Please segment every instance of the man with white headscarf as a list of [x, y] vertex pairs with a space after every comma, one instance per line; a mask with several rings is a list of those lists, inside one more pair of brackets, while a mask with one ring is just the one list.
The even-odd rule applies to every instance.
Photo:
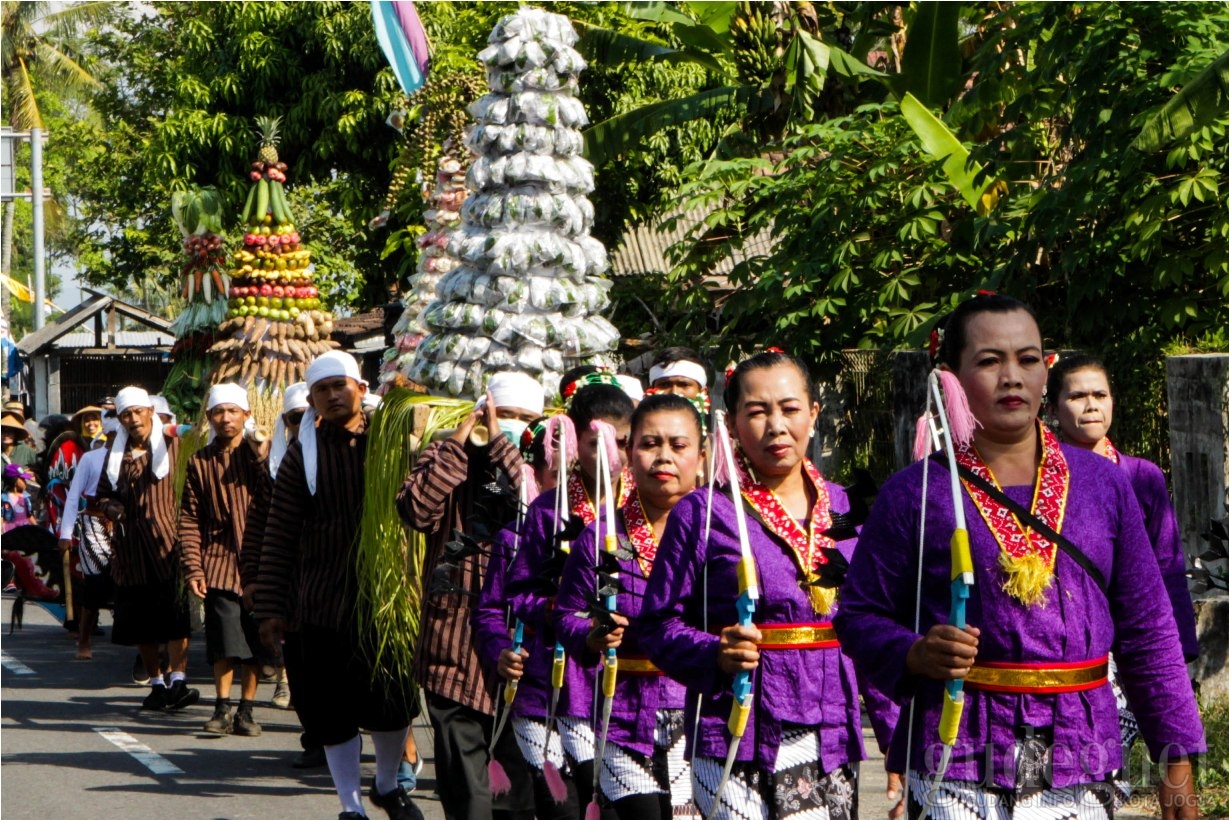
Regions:
[[[187, 597], [180, 585], [179, 563], [175, 554], [178, 518], [173, 472], [181, 441], [165, 433], [161, 420], [155, 415], [149, 394], [141, 388], [128, 386], [118, 393], [115, 400], [120, 426], [110, 446], [97, 490], [100, 510], [114, 522], [112, 576], [115, 586], [115, 606], [112, 639], [117, 645], [137, 645], [150, 679], [151, 689], [141, 709], [174, 711], [196, 703], [200, 691], [187, 687], [185, 678], [190, 629]], [[161, 670], [158, 644], [166, 642], [170, 664], [169, 688]]]
[[354, 618], [358, 606], [356, 554], [363, 500], [368, 421], [361, 402], [368, 389], [355, 358], [335, 350], [315, 358], [305, 373], [310, 403], [301, 423], [298, 439], [290, 445], [278, 469], [264, 532], [254, 602], [262, 638], [270, 648], [279, 648], [288, 632], [297, 631], [300, 674], [293, 673], [295, 706], [306, 731], [323, 744], [330, 773], [342, 805], [342, 820], [363, 818], [359, 728], [369, 729], [376, 752], [376, 774], [369, 798], [396, 820], [422, 818], [409, 796], [397, 783], [397, 772], [412, 716], [410, 681], [376, 679], [361, 646], [364, 639]]
[[[533, 810], [533, 792], [526, 766], [511, 732], [504, 733], [494, 755], [511, 777], [514, 791], [503, 798], [493, 797], [488, 777], [487, 752], [493, 730], [494, 703], [475, 648], [470, 616], [486, 577], [487, 554], [480, 553], [458, 561], [450, 592], [425, 598], [415, 663], [417, 678], [426, 693], [428, 713], [433, 724], [438, 791], [447, 817], [464, 820], [490, 817], [495, 810]], [[427, 536], [423, 578], [433, 578], [439, 566], [448, 562], [444, 552], [456, 529], [484, 542], [515, 520], [517, 498], [493, 497], [483, 488], [502, 478], [516, 493], [521, 486], [523, 461], [517, 445], [529, 423], [542, 415], [545, 394], [540, 382], [526, 373], [507, 371], [492, 374], [485, 399], [450, 437], [430, 445], [419, 457], [396, 499], [403, 521]], [[485, 513], [486, 536], [474, 530], [475, 513]], [[486, 427], [486, 437], [473, 435], [480, 424]]]
[[[184, 575], [191, 592], [203, 599], [207, 659], [212, 667], [216, 693], [215, 712], [203, 729], [208, 733], [258, 737], [263, 731], [252, 715], [259, 678], [259, 664], [254, 651], [261, 646], [256, 623], [241, 603], [240, 552], [253, 492], [264, 470], [265, 448], [249, 440], [245, 445], [245, 429], [251, 417], [246, 388], [225, 382], [210, 387], [205, 404], [211, 441], [189, 459], [182, 493], [178, 531]], [[241, 666], [241, 701], [232, 719], [230, 695], [236, 662]]]

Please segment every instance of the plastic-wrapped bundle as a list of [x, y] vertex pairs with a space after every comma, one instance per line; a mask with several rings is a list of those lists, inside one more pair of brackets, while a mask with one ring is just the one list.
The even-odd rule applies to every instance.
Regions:
[[590, 123], [580, 99], [560, 93], [525, 91], [512, 96], [495, 93], [488, 93], [470, 105], [468, 111], [481, 123], [493, 123], [499, 125], [522, 123], [573, 128], [582, 128]]
[[476, 154], [508, 153], [523, 151], [537, 154], [561, 156], [575, 156], [583, 153], [583, 138], [579, 132], [573, 129], [521, 123], [510, 125], [487, 124], [474, 127], [467, 139], [467, 144]]
[[494, 90], [510, 93], [520, 93], [526, 91], [556, 91], [565, 90], [574, 91], [578, 85], [578, 79], [573, 75], [561, 74], [549, 67], [533, 69], [523, 74], [492, 69], [487, 72], [488, 85]]
[[578, 38], [568, 18], [536, 8], [521, 8], [514, 14], [504, 17], [497, 23], [488, 39], [488, 43], [495, 44], [517, 37], [525, 39], [556, 41], [566, 45], [574, 45]]
[[[542, 192], [532, 193], [501, 193], [478, 193], [467, 200], [461, 212], [468, 224], [476, 227], [514, 229], [520, 227], [531, 227], [555, 230], [567, 236], [579, 238], [591, 228], [593, 219], [593, 209], [587, 198]], [[476, 178], [485, 173], [471, 169], [471, 176]], [[469, 262], [473, 258], [462, 255]]]
[[479, 157], [471, 167], [469, 179], [473, 182], [482, 182], [481, 187], [514, 187], [535, 183], [554, 193], [586, 194], [594, 190], [593, 168], [588, 161], [576, 156], [561, 157], [525, 152], [517, 152], [511, 154]]

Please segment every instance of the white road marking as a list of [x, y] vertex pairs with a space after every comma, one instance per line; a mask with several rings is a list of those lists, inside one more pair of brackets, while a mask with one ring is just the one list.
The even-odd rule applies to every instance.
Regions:
[[94, 731], [123, 751], [129, 754], [153, 773], [158, 775], [175, 774], [183, 774], [184, 771], [124, 731], [94, 727]]
[[33, 675], [37, 674], [34, 670], [10, 655], [6, 652], [0, 652], [0, 664], [6, 669], [16, 675]]

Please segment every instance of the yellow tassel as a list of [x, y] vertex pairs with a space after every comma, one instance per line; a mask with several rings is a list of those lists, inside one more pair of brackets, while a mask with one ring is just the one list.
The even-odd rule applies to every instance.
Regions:
[[1043, 609], [1046, 604], [1046, 594], [1053, 580], [1053, 568], [1041, 555], [1030, 554], [1017, 558], [1001, 551], [999, 557], [1000, 566], [1007, 576], [1002, 588], [1015, 598], [1026, 605], [1040, 605]]
[[[831, 613], [836, 597], [836, 589], [824, 588], [816, 586], [809, 586], [809, 595], [812, 606], [815, 612], [822, 615], [826, 615]], [[807, 580], [814, 580], [813, 576]]]

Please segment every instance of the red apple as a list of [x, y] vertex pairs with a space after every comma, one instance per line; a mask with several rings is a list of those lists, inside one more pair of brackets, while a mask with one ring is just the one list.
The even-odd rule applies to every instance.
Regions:
[[259, 287], [259, 295], [265, 297], [269, 297], [273, 295], [273, 290], [272, 286], [266, 284]]
[[280, 285], [274, 285], [272, 289], [273, 292], [272, 295], [277, 297], [281, 297], [285, 296], [285, 289]]

